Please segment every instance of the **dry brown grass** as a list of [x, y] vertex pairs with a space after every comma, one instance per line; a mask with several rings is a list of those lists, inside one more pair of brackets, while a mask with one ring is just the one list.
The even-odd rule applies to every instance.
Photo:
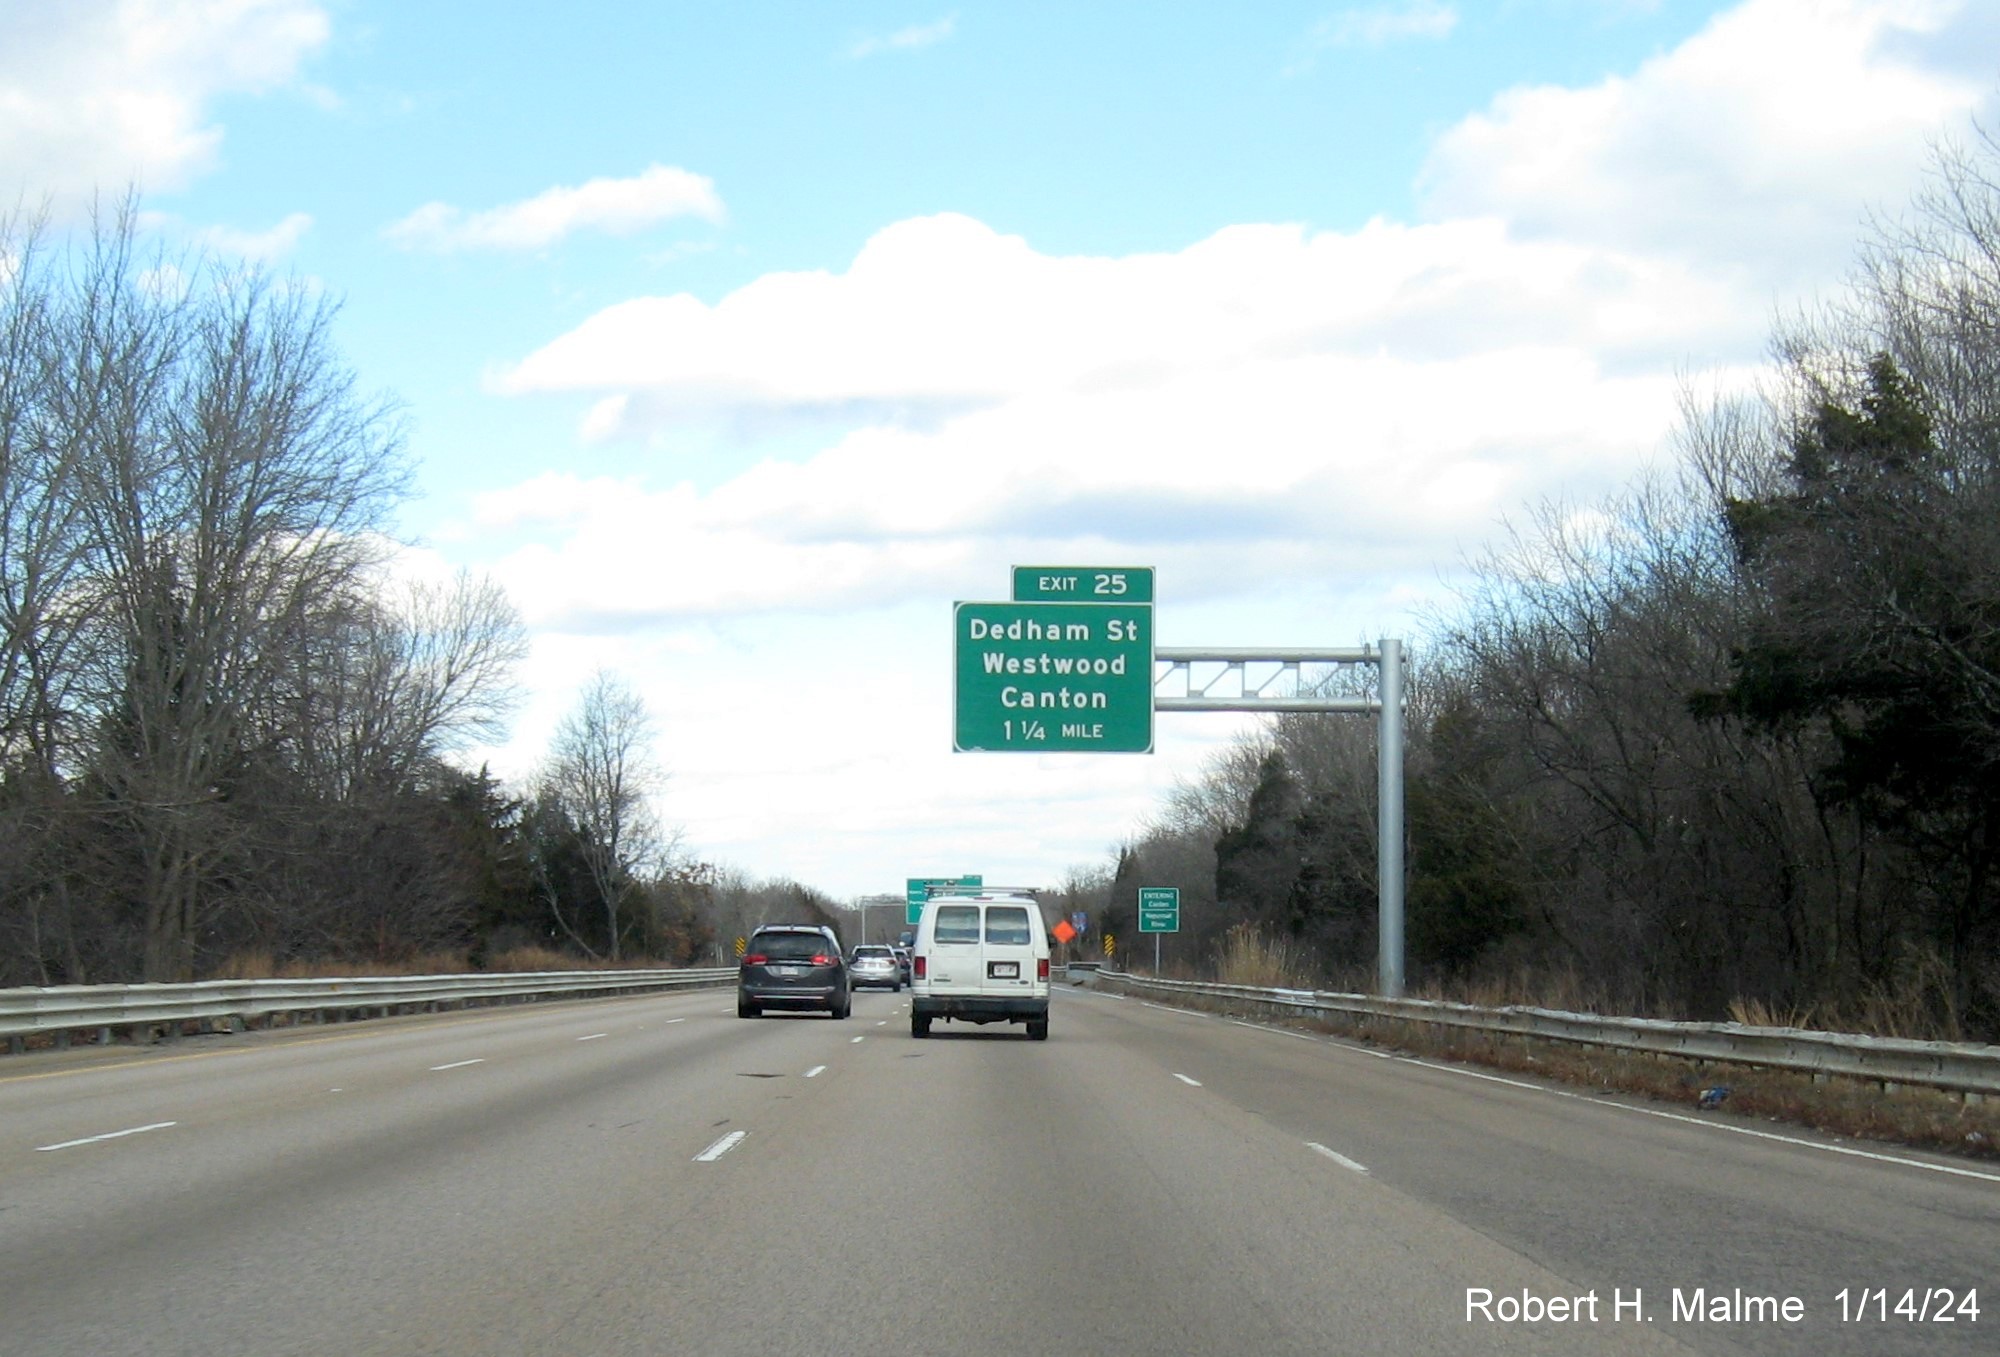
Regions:
[[461, 953], [431, 953], [415, 954], [396, 960], [289, 959], [279, 963], [268, 951], [235, 952], [226, 958], [205, 978], [214, 980], [235, 979], [306, 979], [345, 978], [366, 975], [398, 975], [459, 974], [472, 970]]
[[413, 954], [396, 960], [364, 959], [275, 960], [267, 951], [249, 951], [230, 954], [205, 979], [300, 979], [465, 974], [480, 970], [505, 973], [656, 968], [673, 964], [652, 958], [629, 958], [615, 965], [545, 948], [526, 945], [487, 957], [484, 967], [474, 967], [464, 953], [436, 952]]
[[1217, 957], [1218, 979], [1223, 983], [1268, 988], [1300, 988], [1309, 987], [1307, 959], [1303, 949], [1282, 939], [1274, 939], [1248, 924], [1240, 924], [1228, 930]]

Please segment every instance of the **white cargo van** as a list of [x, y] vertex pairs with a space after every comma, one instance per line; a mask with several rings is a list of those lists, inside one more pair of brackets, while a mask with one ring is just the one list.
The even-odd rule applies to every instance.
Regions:
[[912, 1037], [927, 1038], [934, 1019], [959, 1020], [975, 1023], [1020, 1022], [1031, 1040], [1045, 1040], [1048, 1034], [1050, 951], [1040, 907], [1030, 892], [988, 887], [976, 892], [935, 894], [926, 902], [917, 930], [912, 967]]

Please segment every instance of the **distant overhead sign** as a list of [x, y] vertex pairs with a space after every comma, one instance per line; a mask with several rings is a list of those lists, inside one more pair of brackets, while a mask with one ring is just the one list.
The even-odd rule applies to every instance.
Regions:
[[954, 878], [906, 878], [906, 922], [911, 928], [920, 923], [924, 905], [928, 899], [932, 888], [979, 888], [983, 886], [983, 874], [969, 874]]

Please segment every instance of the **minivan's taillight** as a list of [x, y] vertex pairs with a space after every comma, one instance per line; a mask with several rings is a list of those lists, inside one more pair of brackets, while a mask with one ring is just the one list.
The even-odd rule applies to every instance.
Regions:
[[833, 958], [825, 954], [815, 954], [811, 959], [811, 964], [818, 966], [823, 966], [832, 964]]
[[747, 955], [743, 959], [745, 964], [752, 965], [763, 965], [767, 963], [769, 959], [767, 954], [752, 953]]
[[1050, 960], [1046, 957], [1037, 959], [1037, 979], [1046, 981], [1050, 975]]
[[927, 978], [927, 957], [920, 954], [913, 957], [913, 978]]

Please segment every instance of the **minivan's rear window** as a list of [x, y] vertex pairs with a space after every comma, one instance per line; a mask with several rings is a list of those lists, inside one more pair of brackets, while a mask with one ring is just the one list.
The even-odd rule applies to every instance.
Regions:
[[752, 953], [760, 953], [773, 958], [792, 960], [805, 960], [817, 955], [830, 955], [832, 948], [823, 936], [811, 933], [763, 933], [753, 937], [748, 949]]
[[939, 943], [978, 943], [980, 939], [980, 912], [977, 906], [967, 905], [939, 905], [933, 939]]
[[993, 906], [988, 908], [986, 915], [985, 938], [987, 943], [1011, 945], [1028, 945], [1031, 940], [1027, 909], [1023, 907]]

